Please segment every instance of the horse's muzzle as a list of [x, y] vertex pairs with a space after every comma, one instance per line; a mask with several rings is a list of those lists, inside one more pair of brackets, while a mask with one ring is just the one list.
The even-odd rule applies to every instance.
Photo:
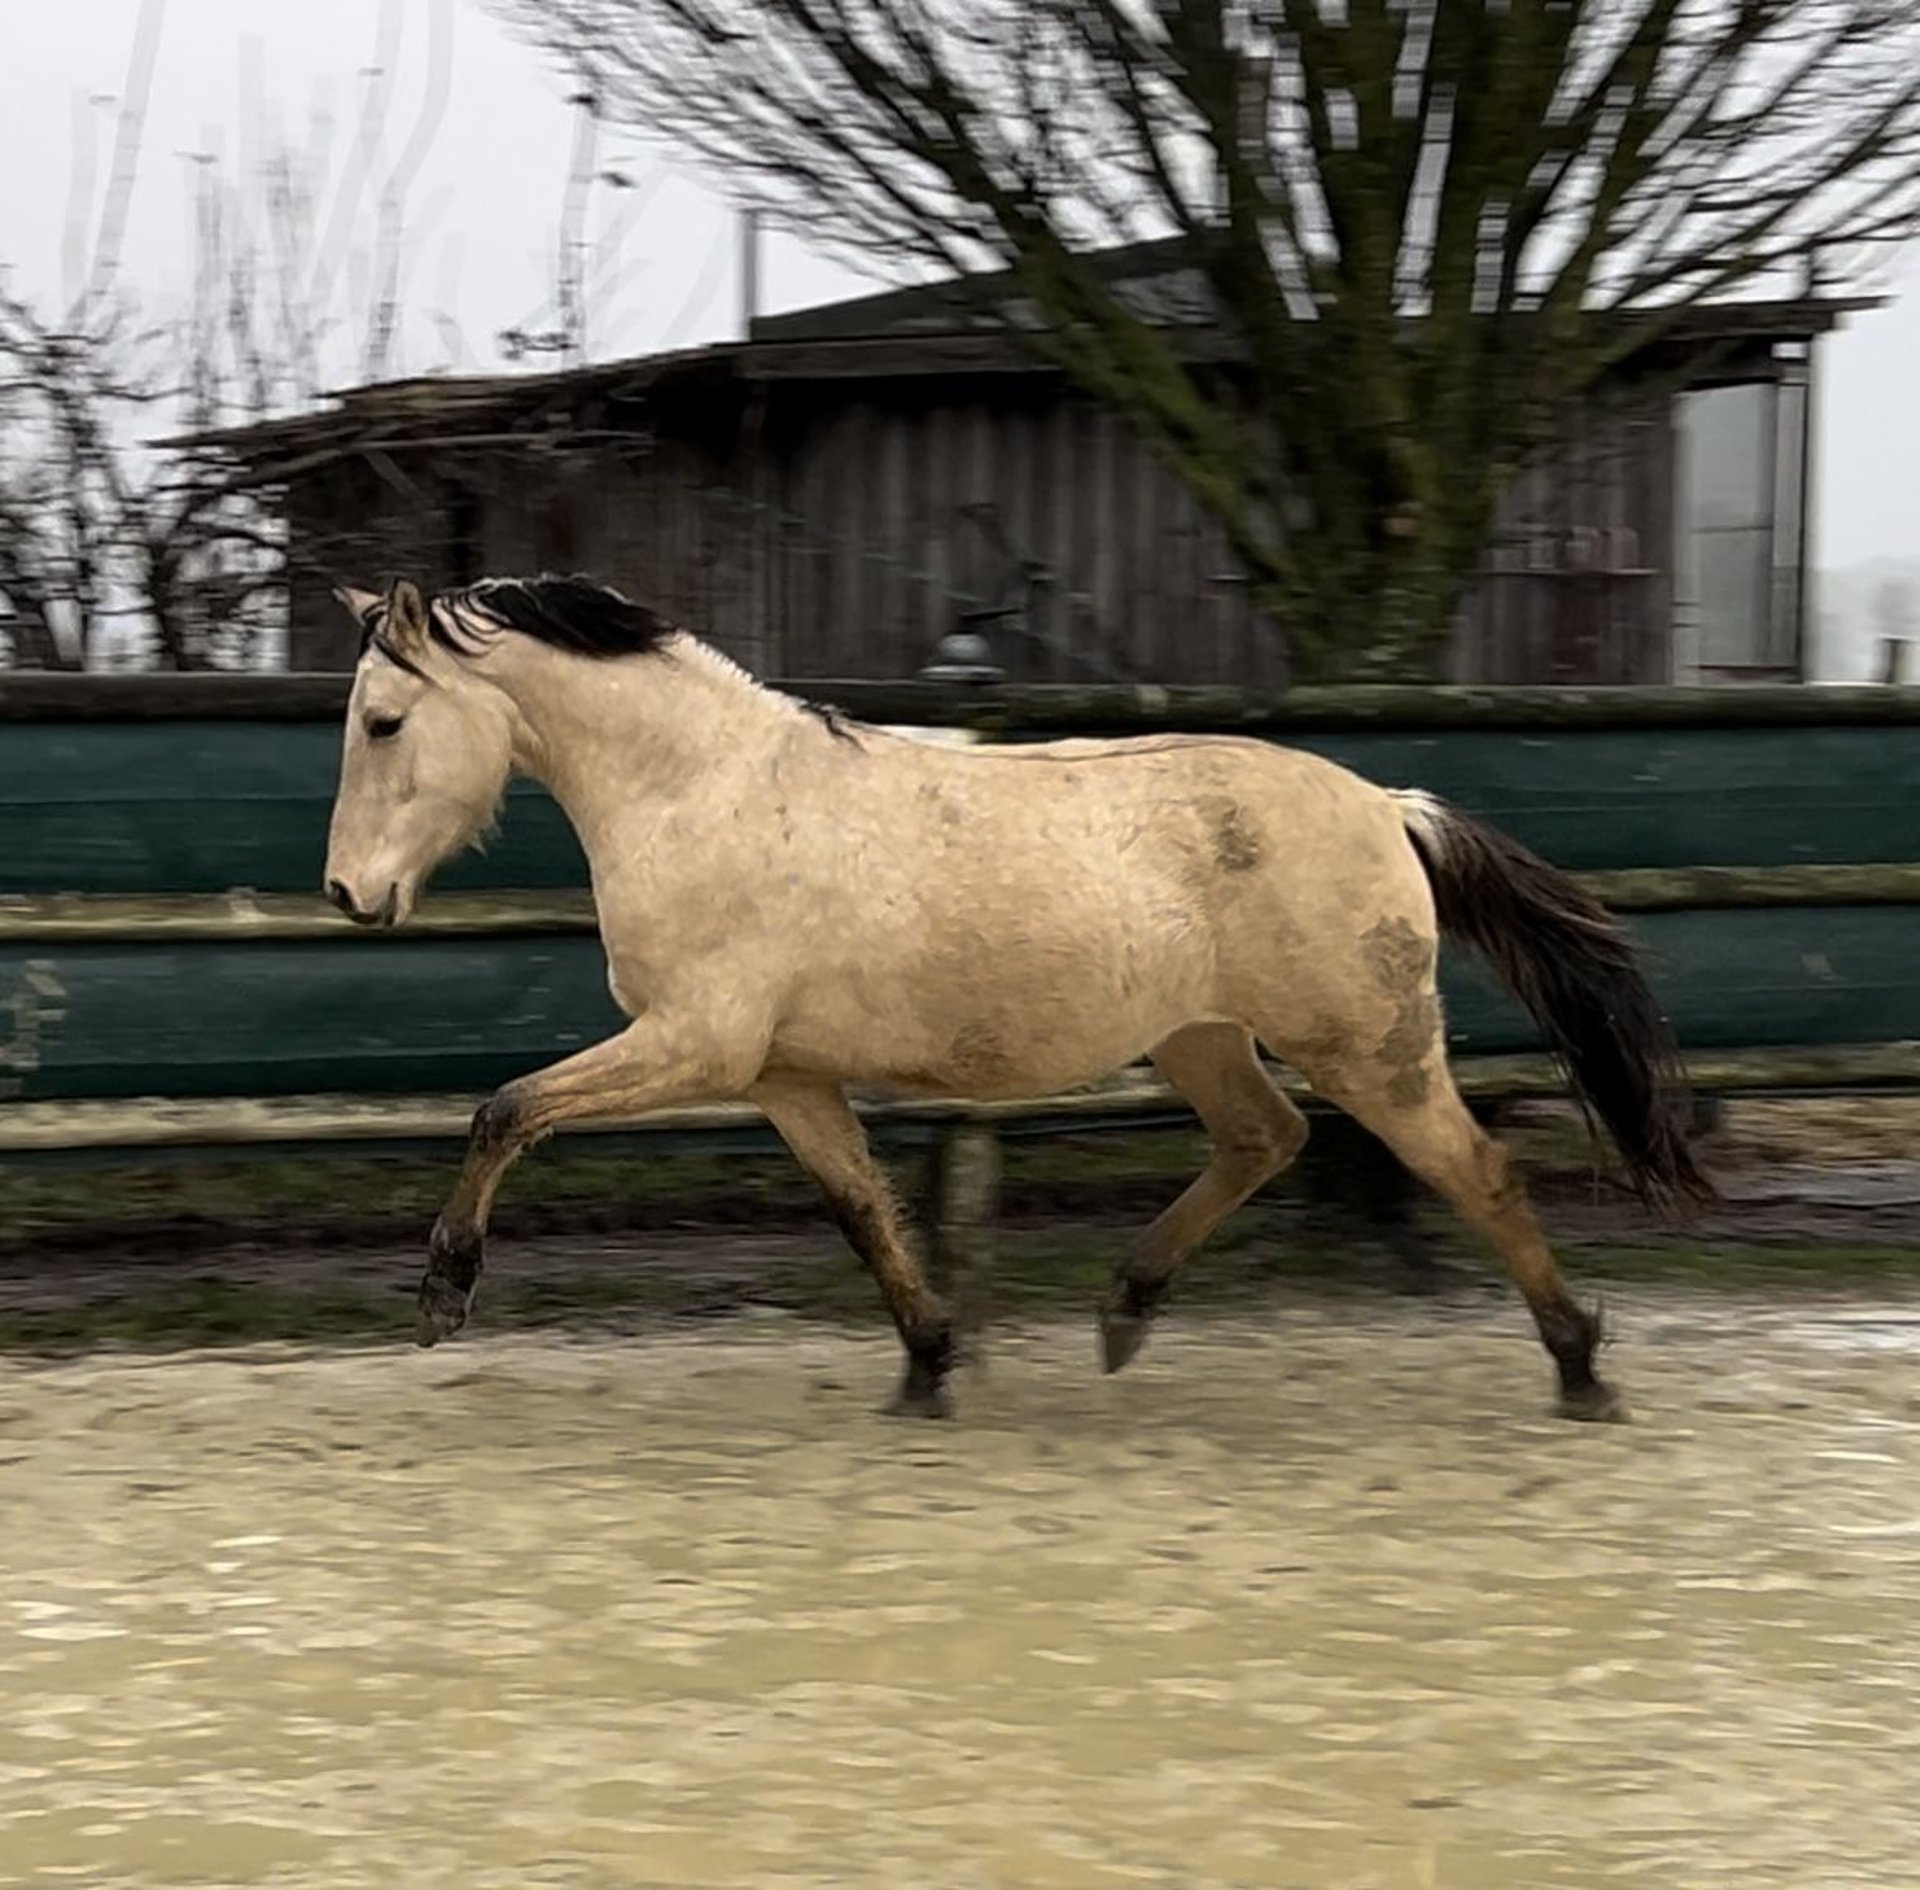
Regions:
[[349, 888], [340, 879], [328, 879], [324, 892], [329, 902], [356, 924], [365, 927], [391, 928], [396, 922], [399, 903], [399, 887], [391, 884], [384, 899], [377, 908], [361, 908]]

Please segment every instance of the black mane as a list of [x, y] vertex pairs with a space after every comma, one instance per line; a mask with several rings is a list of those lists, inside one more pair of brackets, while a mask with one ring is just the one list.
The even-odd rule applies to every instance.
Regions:
[[[655, 653], [681, 629], [654, 610], [584, 576], [544, 574], [533, 578], [489, 578], [436, 595], [426, 612], [427, 631], [432, 640], [455, 655], [472, 653], [475, 638], [496, 627], [510, 629], [553, 648], [597, 660]], [[422, 672], [388, 634], [390, 603], [384, 596], [370, 603], [363, 614], [362, 654], [371, 647], [413, 674]], [[798, 698], [800, 707], [820, 720], [837, 740], [856, 741], [856, 731], [865, 726], [834, 706]]]
[[[457, 613], [464, 607], [541, 643], [577, 655], [599, 660], [654, 653], [678, 628], [655, 611], [585, 577], [544, 575], [529, 579], [491, 578], [441, 595], [438, 601]], [[460, 647], [459, 625], [448, 623], [439, 612], [429, 612], [429, 627], [436, 640], [456, 652]]]

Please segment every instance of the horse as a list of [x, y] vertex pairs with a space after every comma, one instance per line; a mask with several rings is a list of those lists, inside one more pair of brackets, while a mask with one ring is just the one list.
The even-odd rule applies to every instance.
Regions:
[[488, 832], [514, 774], [542, 783], [571, 821], [587, 857], [612, 996], [629, 1022], [609, 1039], [504, 1085], [479, 1108], [419, 1286], [417, 1344], [438, 1344], [470, 1316], [496, 1187], [517, 1157], [558, 1128], [724, 1099], [755, 1104], [816, 1183], [847, 1242], [876, 1279], [906, 1356], [892, 1411], [944, 1415], [956, 1347], [953, 1317], [926, 1278], [846, 1088], [971, 1099], [1020, 1099], [1088, 1084], [1145, 1058], [1195, 1110], [1213, 1145], [1205, 1168], [1120, 1257], [1097, 1315], [1100, 1361], [1110, 1373], [1133, 1359], [1183, 1262], [1222, 1220], [1300, 1154], [1308, 1123], [1265, 1070], [1262, 1047], [1379, 1138], [1502, 1257], [1558, 1373], [1557, 1411], [1577, 1419], [1620, 1419], [1622, 1400], [1594, 1368], [1602, 1320], [1569, 1295], [1509, 1155], [1464, 1106], [1447, 1066], [1436, 966], [1442, 936], [1485, 958], [1536, 1021], [1589, 1119], [1605, 1126], [1643, 1200], [1662, 1212], [1713, 1196], [1689, 1149], [1679, 1052], [1624, 932], [1575, 882], [1509, 837], [1428, 793], [1380, 787], [1327, 759], [1257, 739], [1183, 734], [943, 747], [858, 722], [771, 688], [646, 605], [581, 576], [491, 577], [430, 597], [406, 578], [382, 592], [335, 588], [362, 628], [324, 865], [327, 898], [363, 926], [404, 926], [435, 867]]

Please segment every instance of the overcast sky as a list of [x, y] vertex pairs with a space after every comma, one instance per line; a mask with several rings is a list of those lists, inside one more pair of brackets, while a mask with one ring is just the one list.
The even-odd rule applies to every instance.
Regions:
[[[550, 324], [555, 247], [573, 129], [562, 77], [471, 0], [169, 0], [163, 10], [141, 170], [131, 208], [122, 276], [156, 318], [180, 313], [190, 285], [189, 177], [194, 155], [212, 153], [236, 179], [263, 143], [324, 150], [330, 187], [349, 169], [369, 68], [385, 72], [392, 99], [371, 176], [389, 176], [411, 145], [426, 151], [407, 196], [407, 304], [417, 312], [395, 370], [499, 366], [499, 331]], [[18, 294], [58, 301], [91, 244], [109, 164], [114, 103], [123, 90], [142, 0], [4, 0], [5, 106], [0, 122], [0, 257]], [[1816, 558], [1829, 568], [1920, 551], [1920, 258], [1909, 258], [1890, 288], [1909, 292], [1891, 308], [1856, 320], [1824, 353], [1817, 482]], [[601, 187], [589, 227], [598, 236], [619, 213], [630, 225], [591, 302], [590, 348], [597, 357], [726, 338], [738, 331], [737, 239], [723, 192], [643, 145], [603, 141], [599, 161], [632, 179], [631, 193]], [[787, 240], [771, 239], [762, 262], [761, 307], [771, 310], [825, 301], [872, 285]], [[356, 194], [330, 245], [339, 311], [364, 306], [377, 221], [373, 188]], [[331, 111], [332, 136], [315, 137], [315, 113]], [[399, 28], [383, 49], [382, 17]]]

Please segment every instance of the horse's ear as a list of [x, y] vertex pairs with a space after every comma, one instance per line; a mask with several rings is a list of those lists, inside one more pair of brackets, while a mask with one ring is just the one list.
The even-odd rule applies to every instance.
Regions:
[[345, 585], [333, 585], [332, 590], [335, 599], [364, 627], [369, 623], [370, 615], [381, 603], [380, 594]]
[[428, 639], [427, 607], [421, 589], [410, 579], [398, 579], [390, 587], [386, 597], [387, 613], [385, 631], [389, 639], [406, 653], [415, 654], [422, 652]]

